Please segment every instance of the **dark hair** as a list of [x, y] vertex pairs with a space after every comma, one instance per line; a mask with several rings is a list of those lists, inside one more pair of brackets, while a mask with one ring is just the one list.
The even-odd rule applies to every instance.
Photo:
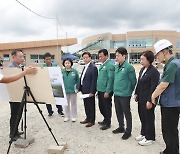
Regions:
[[108, 53], [107, 49], [102, 49], [98, 51], [98, 54], [103, 53], [105, 57], [106, 56], [108, 55]]
[[65, 62], [68, 61], [72, 64], [70, 65], [73, 66], [73, 62], [72, 59], [68, 58], [64, 59], [62, 64], [65, 68]]
[[148, 50], [143, 52], [142, 52], [141, 56], [142, 54], [145, 58], [146, 56], [146, 59], [150, 62], [148, 63], [152, 64], [154, 60], [154, 53], [152, 51]]
[[11, 53], [12, 57], [13, 56], [17, 54], [17, 52], [22, 52], [23, 53], [22, 49], [14, 49]]
[[168, 47], [169, 53], [172, 54], [173, 54], [173, 46], [172, 45]]
[[44, 54], [43, 57], [44, 59], [48, 57], [52, 57], [52, 55], [48, 52]]
[[120, 47], [114, 52], [117, 53], [118, 53], [122, 55], [123, 57], [123, 55], [127, 55], [127, 51], [126, 48], [122, 47]]
[[91, 54], [88, 52], [84, 52], [82, 55], [82, 57], [87, 54], [90, 58], [92, 58]]

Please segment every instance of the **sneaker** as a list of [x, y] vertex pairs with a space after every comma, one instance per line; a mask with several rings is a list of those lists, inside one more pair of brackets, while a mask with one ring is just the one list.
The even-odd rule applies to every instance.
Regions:
[[64, 113], [62, 112], [57, 112], [62, 116], [60, 117], [64, 117]]
[[121, 138], [124, 140], [127, 140], [131, 135], [131, 133], [129, 133], [125, 132]]
[[145, 137], [146, 136], [140, 135], [136, 137], [135, 140], [138, 141], [142, 141]]
[[153, 144], [153, 140], [148, 140], [145, 138], [137, 144], [139, 144], [139, 145], [143, 146], [147, 146]]
[[69, 118], [65, 118], [64, 121], [65, 122], [69, 121]]
[[125, 132], [124, 128], [118, 128], [112, 131], [113, 134], [124, 133]]
[[72, 122], [76, 122], [76, 118], [72, 118], [72, 120], [71, 118]]

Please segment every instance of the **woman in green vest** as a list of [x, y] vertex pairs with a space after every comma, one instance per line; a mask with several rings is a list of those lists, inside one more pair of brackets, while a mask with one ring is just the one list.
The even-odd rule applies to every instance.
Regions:
[[70, 58], [66, 58], [63, 62], [63, 66], [66, 68], [62, 69], [62, 72], [63, 78], [66, 94], [68, 105], [64, 107], [65, 113], [65, 117], [64, 122], [68, 122], [71, 117], [72, 122], [76, 122], [77, 112], [77, 92], [79, 88], [79, 75], [77, 70], [73, 68], [72, 67], [73, 63], [71, 59]]

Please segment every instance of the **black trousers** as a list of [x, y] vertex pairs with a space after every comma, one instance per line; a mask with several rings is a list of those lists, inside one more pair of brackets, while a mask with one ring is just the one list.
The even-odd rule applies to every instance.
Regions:
[[[46, 104], [46, 108], [47, 108], [49, 114], [52, 113], [53, 113], [52, 106], [51, 104]], [[61, 113], [63, 110], [61, 105], [56, 105], [57, 109], [58, 109], [58, 113]]]
[[[22, 116], [22, 112], [23, 110], [20, 111], [20, 110], [21, 103], [19, 102], [9, 102], [10, 104], [11, 113], [10, 122], [10, 137], [14, 137], [11, 135], [13, 135], [13, 131], [14, 131], [16, 123], [17, 123], [17, 128], [16, 128], [14, 136], [16, 136], [18, 132], [18, 127]], [[18, 117], [18, 113], [19, 115], [19, 120]], [[19, 113], [20, 112], [20, 115]]]
[[166, 145], [166, 149], [164, 151], [165, 154], [179, 154], [179, 138], [178, 127], [180, 111], [180, 107], [161, 107], [161, 114], [162, 132], [164, 141]]
[[111, 124], [112, 110], [112, 95], [114, 94], [111, 94], [113, 93], [109, 94], [109, 98], [104, 98], [104, 92], [102, 92], [98, 91], [98, 93], [99, 107], [100, 113], [103, 115], [104, 119], [105, 120], [103, 120], [106, 125], [110, 125]]
[[130, 106], [130, 102], [131, 96], [125, 97], [118, 96], [114, 96], [115, 107], [118, 123], [119, 121], [119, 128], [124, 128], [124, 115], [126, 119], [126, 133], [131, 133], [132, 129], [132, 116]]
[[86, 120], [91, 123], [95, 123], [95, 96], [91, 97], [90, 97], [83, 99], [84, 101], [85, 112], [86, 116]]
[[154, 111], [155, 107], [153, 104], [153, 106], [149, 111], [146, 107], [146, 102], [139, 102], [138, 106], [138, 110], [139, 116], [141, 123], [141, 135], [146, 136], [144, 137], [148, 140], [154, 140], [155, 142], [155, 116]]

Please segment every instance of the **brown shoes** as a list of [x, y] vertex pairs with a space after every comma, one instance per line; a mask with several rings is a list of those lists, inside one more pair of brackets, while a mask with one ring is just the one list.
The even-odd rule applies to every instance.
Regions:
[[91, 127], [95, 124], [94, 123], [90, 123], [90, 122], [85, 126], [87, 127]]
[[85, 120], [80, 122], [81, 124], [85, 124], [89, 122], [85, 119]]
[[88, 120], [84, 119], [86, 120], [79, 122], [82, 124], [88, 124], [84, 127], [92, 127], [95, 123], [88, 122]]

